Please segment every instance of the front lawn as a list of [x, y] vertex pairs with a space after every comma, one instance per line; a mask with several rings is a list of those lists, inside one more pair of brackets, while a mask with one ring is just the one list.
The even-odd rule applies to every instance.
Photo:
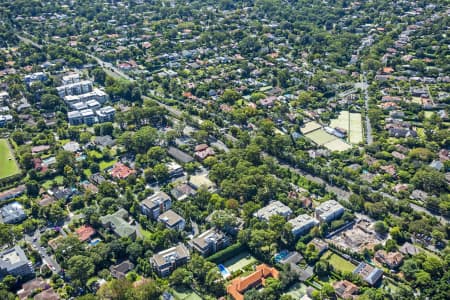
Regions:
[[8, 141], [5, 139], [0, 139], [0, 179], [9, 177], [17, 174], [21, 171], [20, 170], [17, 164], [13, 153], [11, 149], [10, 148]]

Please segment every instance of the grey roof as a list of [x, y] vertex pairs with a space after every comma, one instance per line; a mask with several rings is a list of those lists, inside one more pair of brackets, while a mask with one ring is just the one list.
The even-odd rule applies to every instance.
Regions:
[[271, 216], [276, 215], [288, 216], [292, 214], [292, 210], [287, 206], [279, 201], [272, 201], [271, 203], [264, 207], [258, 210], [254, 215], [258, 218], [263, 219], [267, 221], [269, 220]]
[[158, 206], [163, 203], [167, 201], [171, 201], [171, 198], [165, 193], [160, 191], [156, 193], [147, 198], [141, 202], [141, 205], [144, 205], [150, 209], [156, 208]]
[[182, 151], [177, 148], [173, 147], [169, 147], [168, 152], [169, 155], [179, 161], [183, 163], [186, 163], [191, 162], [195, 159], [193, 157], [186, 153]]
[[185, 220], [182, 217], [173, 211], [172, 210], [168, 210], [159, 216], [158, 219], [159, 221], [164, 223], [170, 227], [172, 227], [178, 223]]
[[161, 266], [166, 264], [169, 262], [182, 259], [189, 258], [189, 252], [187, 248], [184, 244], [180, 244], [176, 246], [162, 251], [154, 255], [153, 255], [152, 259], [157, 266]]
[[20, 222], [26, 218], [26, 214], [23, 209], [23, 207], [20, 203], [16, 202], [12, 202], [4, 206], [0, 209], [1, 221], [4, 223], [11, 224]]
[[10, 273], [11, 271], [21, 267], [22, 266], [30, 263], [24, 252], [20, 247], [16, 245], [15, 247], [6, 250], [0, 253], [0, 271], [2, 270], [5, 272]]
[[126, 220], [124, 219], [128, 217], [128, 215], [127, 211], [122, 208], [113, 214], [100, 217], [100, 220], [104, 226], [108, 226], [112, 228], [117, 235], [121, 237], [128, 237], [134, 234], [135, 232], [135, 227], [130, 225]]

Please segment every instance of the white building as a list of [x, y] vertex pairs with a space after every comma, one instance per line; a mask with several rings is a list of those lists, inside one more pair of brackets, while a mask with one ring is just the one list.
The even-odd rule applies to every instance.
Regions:
[[315, 214], [317, 219], [322, 222], [329, 222], [334, 220], [342, 216], [344, 212], [344, 207], [336, 201], [334, 200], [329, 200], [319, 205], [315, 210]]
[[300, 215], [295, 218], [288, 221], [292, 226], [292, 232], [294, 236], [296, 238], [309, 232], [310, 229], [319, 224], [319, 221], [318, 221], [314, 218], [306, 214], [301, 214], [303, 215]]
[[287, 218], [292, 214], [292, 210], [290, 208], [279, 201], [272, 201], [271, 203], [264, 207], [258, 210], [254, 215], [257, 218], [262, 220], [269, 221], [270, 217], [274, 215], [280, 215], [286, 218]]

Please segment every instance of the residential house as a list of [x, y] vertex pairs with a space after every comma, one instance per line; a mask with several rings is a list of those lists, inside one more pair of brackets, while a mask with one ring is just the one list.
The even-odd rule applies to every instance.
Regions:
[[189, 243], [190, 247], [194, 249], [198, 252], [203, 256], [208, 256], [228, 246], [231, 240], [223, 233], [216, 229], [209, 229], [201, 234], [197, 237], [193, 238]]
[[102, 148], [108, 147], [109, 148], [113, 147], [115, 144], [115, 142], [113, 138], [109, 135], [104, 135], [106, 136], [99, 136], [95, 137], [93, 143], [95, 143], [93, 144]]
[[115, 117], [116, 110], [113, 107], [109, 106], [105, 106], [96, 111], [97, 119], [98, 117], [98, 122], [102, 123], [107, 122], [113, 122]]
[[406, 242], [399, 248], [399, 252], [400, 252], [405, 255], [409, 255], [411, 256], [416, 255], [420, 253], [420, 250], [412, 244], [408, 242]]
[[391, 269], [394, 269], [398, 267], [402, 264], [404, 256], [399, 252], [395, 251], [396, 252], [387, 252], [383, 250], [379, 250], [375, 253], [374, 258], [379, 262], [387, 266]]
[[288, 221], [292, 226], [292, 233], [294, 236], [296, 238], [309, 232], [311, 228], [312, 228], [320, 223], [314, 218], [306, 214], [302, 214]]
[[190, 258], [189, 250], [184, 244], [180, 244], [176, 246], [169, 249], [164, 250], [154, 255], [150, 258], [150, 262], [153, 267], [160, 277], [165, 277], [171, 274], [173, 270], [182, 265], [186, 264]]
[[170, 162], [166, 164], [166, 166], [168, 170], [169, 177], [172, 178], [182, 177], [184, 175], [184, 171], [182, 167], [182, 166], [175, 162]]
[[19, 197], [20, 196], [26, 191], [26, 189], [25, 185], [21, 185], [14, 188], [1, 192], [0, 193], [0, 202], [1, 202]]
[[31, 263], [26, 256], [24, 252], [20, 246], [16, 245], [15, 247], [0, 252], [0, 278], [7, 276], [5, 275], [20, 276], [25, 277], [25, 276], [34, 274], [34, 270]]
[[265, 284], [265, 278], [272, 277], [278, 280], [279, 276], [279, 272], [274, 268], [272, 268], [265, 264], [261, 264], [256, 267], [256, 271], [245, 277], [238, 277], [232, 280], [230, 284], [227, 287], [227, 293], [235, 300], [244, 300], [244, 293], [248, 290], [252, 288], [256, 288], [262, 285], [263, 287]]
[[12, 202], [4, 206], [0, 209], [0, 220], [2, 223], [9, 224], [14, 224], [19, 223], [26, 219], [27, 217], [22, 205], [20, 203], [16, 202]]
[[194, 158], [186, 153], [182, 151], [177, 148], [173, 147], [169, 147], [168, 152], [169, 156], [170, 156], [178, 161], [182, 163], [188, 163], [194, 161]]
[[17, 296], [18, 296], [20, 300], [24, 300], [27, 299], [38, 290], [45, 290], [51, 287], [50, 286], [45, 280], [44, 280], [40, 277], [33, 279], [24, 283], [19, 291], [17, 291]]
[[320, 205], [315, 208], [315, 215], [317, 219], [321, 222], [330, 222], [341, 217], [343, 215], [344, 211], [344, 207], [336, 201], [334, 200], [330, 200], [320, 204]]
[[159, 216], [161, 214], [165, 212], [171, 208], [172, 201], [170, 197], [165, 193], [160, 191], [147, 198], [140, 203], [141, 210], [143, 214], [152, 219], [156, 220]]
[[185, 183], [183, 183], [173, 188], [170, 193], [176, 200], [180, 201], [184, 200], [189, 197], [196, 194], [196, 191], [189, 185]]
[[128, 260], [126, 260], [116, 265], [111, 266], [109, 269], [113, 278], [120, 279], [124, 278], [126, 274], [132, 270], [133, 270], [134, 266], [135, 265]]
[[340, 280], [342, 281], [337, 281], [333, 283], [333, 287], [337, 296], [343, 299], [355, 299], [357, 298], [356, 294], [360, 291], [359, 290], [358, 286], [347, 280]]
[[272, 201], [266, 206], [260, 209], [256, 212], [254, 214], [255, 217], [261, 220], [269, 221], [270, 217], [274, 215], [279, 215], [288, 218], [292, 215], [292, 210], [287, 206], [279, 201]]
[[158, 216], [158, 221], [163, 223], [165, 224], [167, 228], [179, 231], [182, 231], [185, 227], [185, 219], [173, 211], [171, 210], [167, 210], [167, 211]]
[[359, 276], [370, 285], [373, 286], [377, 284], [381, 279], [383, 275], [383, 271], [364, 262], [361, 262], [355, 269], [352, 273]]
[[134, 170], [127, 166], [119, 162], [117, 162], [109, 172], [110, 175], [114, 178], [121, 179], [125, 179], [129, 176], [135, 173], [135, 170]]
[[88, 225], [83, 225], [83, 226], [75, 230], [76, 235], [77, 235], [80, 242], [84, 242], [91, 239], [91, 237], [95, 235], [96, 234], [96, 230], [92, 227]]
[[48, 288], [50, 289], [47, 289], [34, 296], [34, 300], [57, 300], [61, 299], [59, 295], [55, 292], [53, 288]]
[[320, 239], [316, 238], [315, 238], [309, 242], [308, 245], [313, 245], [318, 252], [319, 255], [321, 255], [327, 251], [328, 249], [328, 244], [324, 241]]
[[427, 193], [424, 191], [416, 189], [417, 190], [413, 190], [410, 196], [410, 199], [415, 200], [425, 201], [428, 197], [428, 193]]
[[113, 231], [118, 237], [128, 237], [134, 239], [136, 236], [136, 230], [134, 226], [130, 225], [126, 219], [128, 219], [128, 213], [125, 209], [121, 208], [116, 212], [112, 214], [100, 217], [100, 221], [104, 227], [108, 229]]
[[207, 174], [204, 174], [200, 175], [194, 175], [190, 177], [188, 184], [193, 188], [196, 190], [201, 189], [199, 188], [204, 188], [210, 191], [216, 190], [215, 189], [215, 185], [212, 181], [208, 179]]
[[211, 156], [215, 155], [214, 149], [210, 147], [206, 144], [200, 144], [195, 147], [195, 155], [194, 155], [198, 160], [202, 161], [208, 157]]

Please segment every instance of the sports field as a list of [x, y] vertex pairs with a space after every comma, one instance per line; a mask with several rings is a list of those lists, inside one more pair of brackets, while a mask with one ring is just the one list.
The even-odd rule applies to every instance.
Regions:
[[17, 164], [13, 153], [9, 146], [8, 140], [4, 139], [0, 139], [0, 179], [8, 177], [19, 173], [20, 170]]
[[337, 139], [337, 137], [326, 132], [322, 129], [318, 129], [307, 134], [305, 136], [312, 140], [313, 142], [319, 145], [323, 145], [336, 139]]
[[347, 130], [348, 134], [348, 141], [353, 144], [357, 144], [363, 141], [363, 136], [362, 119], [360, 113], [351, 113], [348, 111], [341, 111], [338, 118], [331, 121], [330, 126], [334, 128], [335, 127], [339, 127]]
[[257, 262], [257, 259], [252, 256], [247, 252], [243, 252], [233, 258], [229, 260], [222, 264], [231, 272], [234, 272], [240, 270], [249, 265]]
[[339, 271], [342, 272], [353, 272], [353, 270], [357, 267], [349, 261], [338, 255], [329, 251], [324, 254], [324, 256], [328, 262], [332, 265], [334, 269]]

